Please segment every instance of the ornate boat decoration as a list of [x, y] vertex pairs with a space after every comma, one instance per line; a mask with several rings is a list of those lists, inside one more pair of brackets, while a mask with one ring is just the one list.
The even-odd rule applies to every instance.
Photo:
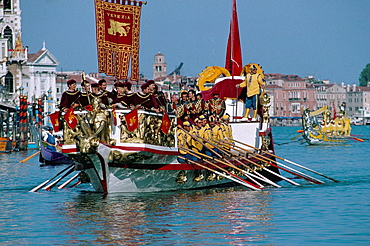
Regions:
[[[208, 169], [216, 166], [229, 170], [231, 169], [253, 173], [258, 168], [262, 174], [272, 180], [281, 180], [276, 176], [272, 175], [263, 168], [267, 167], [278, 173], [277, 169], [271, 166], [268, 161], [256, 158], [251, 154], [230, 162], [237, 168], [230, 168], [230, 164], [205, 158], [197, 163], [190, 162], [181, 164], [178, 160], [179, 150], [177, 139], [177, 132], [176, 115], [169, 114], [170, 122], [170, 127], [167, 134], [162, 131], [163, 114], [142, 110], [137, 111], [138, 128], [129, 132], [127, 116], [131, 111], [130, 109], [122, 109], [116, 110], [112, 109], [104, 110], [98, 108], [99, 101], [97, 105], [93, 105], [94, 110], [89, 112], [84, 110], [74, 112], [77, 122], [73, 130], [68, 124], [64, 124], [64, 137], [65, 143], [62, 151], [75, 161], [75, 168], [86, 174], [97, 191], [106, 193], [115, 192], [144, 192], [199, 188], [234, 183], [220, 174], [218, 175]], [[232, 126], [238, 141], [249, 143], [260, 148], [273, 152], [272, 135], [269, 127], [262, 131], [260, 122], [247, 123], [235, 122]], [[246, 174], [239, 173], [242, 178]], [[237, 134], [242, 130], [244, 134]], [[253, 149], [240, 145], [243, 148]], [[268, 154], [260, 154], [265, 155], [272, 159]]]
[[[226, 126], [231, 128], [233, 134], [217, 141], [200, 137], [183, 130], [177, 123], [178, 115], [163, 112], [140, 109], [118, 109], [102, 103], [100, 98], [93, 99], [88, 110], [71, 108], [60, 117], [63, 130], [64, 144], [61, 151], [75, 162], [64, 170], [30, 191], [35, 192], [62, 173], [68, 171], [62, 177], [42, 189], [49, 190], [61, 179], [75, 170], [81, 172], [57, 188], [63, 188], [79, 175], [81, 182], [90, 182], [96, 191], [105, 193], [120, 192], [146, 192], [191, 189], [228, 185], [243, 185], [252, 190], [261, 190], [266, 184], [280, 187], [275, 181], [284, 180], [295, 185], [299, 184], [279, 174], [280, 169], [313, 183], [319, 184], [324, 182], [276, 162], [276, 158], [280, 159], [335, 181], [331, 178], [275, 155], [269, 114], [270, 98], [266, 93], [261, 93], [257, 120], [249, 122], [240, 121], [243, 105], [236, 99], [238, 92], [234, 84], [243, 81], [243, 71], [248, 70], [248, 65], [242, 69], [241, 55], [236, 14], [236, 0], [233, 0], [233, 15], [228, 45], [226, 69], [209, 69], [211, 75], [202, 76], [215, 79], [212, 89], [202, 91], [203, 95], [217, 91], [222, 99], [226, 99]], [[98, 53], [108, 55], [107, 59], [100, 61], [98, 70], [107, 74], [112, 73], [112, 57], [116, 56], [126, 59], [117, 59], [117, 62], [127, 62], [127, 52], [133, 52], [133, 56], [138, 55], [138, 26], [141, 6], [144, 2], [130, 1], [119, 4], [106, 0], [96, 0], [98, 22], [104, 19], [111, 25], [108, 30], [103, 30], [110, 25], [98, 24]], [[207, 150], [218, 149], [213, 156], [179, 144], [178, 138], [179, 132], [190, 134], [191, 140], [196, 140], [198, 144], [211, 146]], [[127, 71], [121, 71], [117, 76], [118, 80], [126, 77]], [[232, 77], [217, 78], [217, 72], [228, 76], [227, 69]], [[120, 35], [116, 40], [104, 38], [108, 35]], [[130, 72], [138, 72], [137, 66]], [[263, 74], [261, 67], [255, 64], [259, 68], [259, 72]], [[130, 30], [128, 23], [134, 24]], [[135, 35], [130, 36], [130, 31], [135, 32]], [[131, 65], [136, 66], [136, 58]], [[128, 68], [117, 64], [118, 68]], [[187, 154], [197, 159], [189, 158]], [[131, 37], [125, 40], [126, 35]], [[135, 49], [130, 49], [133, 44]], [[131, 76], [136, 78], [138, 74]]]
[[[328, 108], [328, 106], [325, 106], [320, 109], [315, 111], [311, 111], [308, 109], [304, 109], [302, 116], [302, 129], [303, 127], [302, 135], [305, 140], [311, 145], [334, 144], [340, 144], [348, 142], [350, 135], [351, 131], [350, 120], [345, 114], [345, 108], [346, 104], [343, 102], [340, 107], [340, 112], [332, 118], [332, 112]], [[322, 117], [322, 122], [317, 121], [319, 116]]]
[[[127, 118], [133, 111], [128, 109], [101, 108], [100, 102], [93, 102], [92, 111], [76, 111], [68, 118], [76, 123], [71, 127], [68, 123], [64, 122], [64, 143], [62, 151], [75, 161], [75, 168], [87, 175], [95, 190], [106, 193], [115, 192], [142, 192], [200, 188], [228, 184], [249, 183], [251, 175], [257, 170], [271, 180], [280, 180], [278, 169], [272, 166], [270, 162], [275, 159], [268, 153], [274, 153], [271, 129], [269, 125], [268, 107], [269, 108], [268, 98], [264, 97], [261, 113], [260, 121], [246, 123], [235, 121], [230, 123], [234, 132], [235, 140], [245, 144], [250, 144], [250, 147], [235, 143], [234, 149], [239, 145], [239, 149], [233, 150], [234, 155], [227, 163], [223, 157], [216, 160], [200, 156], [201, 161], [195, 162], [188, 160], [181, 162], [177, 137], [177, 123], [175, 114], [168, 114], [170, 124], [167, 131], [163, 131], [164, 114], [139, 109], [136, 113], [134, 120], [137, 126], [133, 131], [129, 125], [133, 123], [131, 118]], [[126, 50], [132, 50], [137, 51], [139, 19], [135, 18], [140, 14], [138, 10], [144, 2], [131, 1], [130, 5], [111, 3], [107, 1], [96, 0], [98, 47], [99, 54], [111, 53], [116, 55], [116, 48], [119, 52]], [[133, 31], [131, 38], [131, 44], [117, 30], [115, 34], [119, 37], [115, 40], [106, 38], [112, 36], [113, 32], [105, 32], [104, 27], [109, 25], [99, 24], [99, 21], [105, 21], [104, 16], [109, 16], [110, 30], [113, 22], [127, 31]], [[112, 74], [111, 61], [100, 59], [99, 70], [108, 74]], [[232, 146], [228, 143], [219, 145], [230, 155]], [[121, 26], [120, 22], [129, 23], [135, 19], [134, 29], [126, 28], [131, 25]], [[257, 153], [260, 157], [255, 156], [253, 148], [262, 149], [267, 153]], [[227, 70], [218, 68], [212, 70], [230, 75]], [[131, 45], [137, 47], [134, 49], [122, 49], [122, 45], [126, 46]], [[267, 167], [277, 174], [272, 176], [265, 168]], [[115, 16], [120, 16], [121, 20], [112, 20]], [[112, 11], [121, 11], [120, 14], [112, 14]], [[117, 53], [117, 56], [125, 56], [125, 54]], [[254, 184], [249, 187], [257, 190]], [[118, 76], [128, 75], [124, 72]], [[242, 157], [235, 158], [243, 152]], [[132, 71], [138, 71], [135, 67]]]

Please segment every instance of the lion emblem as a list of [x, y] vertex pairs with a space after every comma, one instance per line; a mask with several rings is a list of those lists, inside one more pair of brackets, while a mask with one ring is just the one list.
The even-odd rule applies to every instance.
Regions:
[[108, 30], [108, 34], [112, 35], [116, 35], [118, 32], [120, 35], [121, 36], [127, 36], [130, 29], [130, 23], [123, 23], [110, 19], [110, 28]]

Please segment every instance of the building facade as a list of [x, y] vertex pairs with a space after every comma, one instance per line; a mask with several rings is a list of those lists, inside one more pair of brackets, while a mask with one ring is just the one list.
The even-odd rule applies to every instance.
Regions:
[[[1, 90], [0, 102], [12, 105], [18, 105], [19, 101], [19, 95], [27, 96], [29, 102], [33, 103], [39, 98], [51, 98], [55, 101], [56, 95], [56, 67], [60, 64], [57, 60], [46, 48], [45, 42], [39, 51], [30, 55], [28, 48], [23, 46], [21, 28], [21, 17], [20, 0], [0, 0], [0, 28], [1, 32], [0, 41], [0, 92]], [[55, 109], [53, 105], [53, 110]]]
[[154, 56], [153, 71], [153, 79], [160, 78], [158, 77], [163, 77], [167, 76], [167, 65], [165, 62], [165, 56], [159, 52]]
[[273, 95], [272, 100], [271, 107], [273, 111], [271, 116], [278, 117], [301, 117], [301, 108], [309, 108], [315, 110], [316, 108], [316, 91], [312, 84], [307, 82], [307, 81], [296, 75], [270, 74], [265, 74], [266, 85], [266, 89], [269, 95]]

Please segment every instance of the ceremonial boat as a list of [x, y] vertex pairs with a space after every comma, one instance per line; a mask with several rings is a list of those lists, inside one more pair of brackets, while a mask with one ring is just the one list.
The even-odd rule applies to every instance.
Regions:
[[[346, 143], [352, 138], [350, 135], [351, 131], [350, 120], [345, 114], [345, 103], [342, 103], [340, 107], [341, 109], [339, 113], [332, 118], [331, 116], [332, 112], [329, 110], [327, 105], [315, 111], [311, 111], [308, 109], [304, 109], [302, 116], [302, 135], [308, 144], [313, 145], [322, 145], [341, 144]], [[323, 119], [319, 122], [319, 118]]]
[[[129, 109], [101, 108], [101, 102], [97, 99], [92, 101], [92, 111], [80, 110], [66, 113], [63, 133], [65, 141], [61, 151], [75, 161], [75, 169], [86, 175], [96, 191], [105, 193], [120, 192], [142, 192], [165, 191], [211, 187], [222, 185], [243, 185], [253, 190], [258, 190], [263, 186], [258, 183], [271, 183], [283, 179], [274, 163], [274, 147], [268, 112], [270, 105], [269, 97], [266, 93], [261, 96], [261, 104], [259, 108], [258, 120], [252, 121], [242, 121], [244, 103], [239, 102], [236, 95], [240, 93], [234, 85], [242, 82], [244, 78], [241, 74], [247, 72], [250, 64], [236, 74], [219, 67], [213, 67], [202, 73], [203, 77], [212, 76], [214, 84], [209, 91], [204, 86], [204, 79], [198, 80], [198, 86], [204, 89], [202, 93], [206, 99], [216, 89], [220, 94], [221, 98], [226, 100], [226, 113], [230, 114], [233, 137], [229, 139], [228, 143], [219, 143], [220, 150], [224, 152], [222, 158], [211, 158], [204, 156], [200, 153], [193, 153], [199, 156], [200, 161], [182, 160], [179, 156], [179, 148], [177, 138], [177, 118], [175, 114], [137, 109], [133, 110]], [[116, 50], [108, 50], [115, 46], [120, 47], [121, 43], [116, 43], [129, 32], [137, 35], [140, 12], [142, 2], [130, 1], [130, 5], [111, 3], [106, 1], [96, 0], [97, 26], [98, 43], [102, 40], [103, 46], [98, 46], [99, 56], [104, 54], [109, 57], [99, 58], [99, 72], [121, 76], [110, 67], [114, 63], [108, 60], [112, 57], [120, 57]], [[237, 23], [235, 0], [233, 0], [233, 16], [229, 40], [239, 41], [239, 36], [235, 38]], [[138, 50], [138, 36], [134, 36], [130, 48], [125, 50]], [[233, 56], [239, 55], [240, 59], [229, 56], [228, 61], [235, 60], [241, 63], [241, 50], [237, 52], [230, 52]], [[122, 15], [132, 29], [127, 29], [120, 24]], [[136, 53], [133, 57], [132, 77], [136, 78], [134, 72], [138, 70], [135, 66]], [[106, 21], [105, 16], [109, 16], [110, 28], [105, 30], [106, 25], [100, 22]], [[116, 41], [108, 40], [108, 36], [117, 36]], [[229, 42], [228, 49], [232, 49], [234, 43]], [[261, 74], [263, 74], [261, 67], [257, 65]], [[123, 74], [119, 79], [124, 78], [127, 74]], [[220, 79], [221, 74], [226, 75]]]

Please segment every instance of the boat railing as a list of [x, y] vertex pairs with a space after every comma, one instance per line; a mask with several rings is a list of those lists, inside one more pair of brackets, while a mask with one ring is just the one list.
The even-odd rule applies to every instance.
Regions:
[[164, 113], [157, 113], [154, 111], [138, 110], [137, 114], [131, 115], [129, 119], [127, 114], [132, 113], [132, 109], [109, 109], [91, 111], [83, 110], [76, 110], [74, 114], [76, 118], [76, 124], [74, 128], [64, 120], [63, 125], [63, 137], [66, 145], [76, 145], [80, 151], [92, 153], [91, 147], [98, 145], [99, 142], [114, 146], [119, 145], [135, 143], [146, 144], [168, 147], [176, 147], [176, 116], [173, 114], [167, 114], [169, 119], [165, 119]]

